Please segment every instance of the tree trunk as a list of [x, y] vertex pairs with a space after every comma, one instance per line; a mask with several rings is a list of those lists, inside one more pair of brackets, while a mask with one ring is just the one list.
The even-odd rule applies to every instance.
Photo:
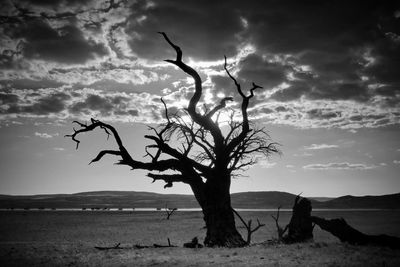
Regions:
[[229, 190], [230, 184], [230, 176], [228, 182], [220, 181], [224, 179], [212, 179], [218, 182], [211, 182], [207, 181], [203, 197], [203, 203], [201, 203], [201, 207], [202, 207], [207, 230], [206, 237], [204, 241], [205, 246], [212, 247], [218, 246], [229, 247], [241, 247], [246, 245], [246, 243], [236, 229], [233, 211], [231, 205], [230, 194]]
[[371, 235], [365, 234], [357, 230], [349, 225], [343, 218], [338, 219], [334, 219], [326, 220], [328, 219], [312, 216], [311, 218], [313, 222], [317, 224], [321, 229], [327, 231], [333, 235], [339, 238], [341, 242], [346, 242], [355, 245], [368, 245], [387, 246], [393, 248], [400, 248], [400, 239], [399, 237], [384, 235]]
[[293, 207], [292, 216], [289, 224], [288, 225], [288, 235], [283, 238], [284, 242], [289, 243], [302, 242], [307, 241], [313, 239], [313, 229], [311, 217], [311, 213], [312, 209], [311, 202], [306, 198], [301, 198], [297, 196]]

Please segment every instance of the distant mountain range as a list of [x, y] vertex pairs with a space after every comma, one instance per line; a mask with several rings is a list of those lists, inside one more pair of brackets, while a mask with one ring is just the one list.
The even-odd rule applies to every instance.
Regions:
[[[101, 208], [165, 208], [166, 204], [170, 208], [200, 208], [197, 202], [193, 195], [167, 194], [161, 194], [146, 192], [124, 191], [97, 191], [93, 192], [85, 192], [73, 194], [58, 194], [40, 195], [22, 196], [0, 195], [0, 209], [13, 208], [43, 208], [48, 209], [53, 208]], [[396, 194], [377, 196], [364, 196], [360, 197], [350, 196], [346, 196], [335, 198], [310, 198], [313, 208], [336, 209], [400, 209], [400, 193]], [[278, 207], [286, 208], [292, 208], [296, 195], [284, 192], [267, 191], [269, 192], [249, 192], [235, 193], [231, 196], [233, 208], [260, 209], [274, 209]]]

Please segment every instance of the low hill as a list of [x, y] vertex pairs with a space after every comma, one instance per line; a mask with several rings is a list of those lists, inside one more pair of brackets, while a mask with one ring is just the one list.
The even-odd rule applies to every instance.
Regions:
[[[193, 195], [169, 194], [160, 194], [148, 192], [122, 191], [96, 191], [94, 192], [85, 192], [73, 194], [58, 194], [23, 196], [0, 195], [0, 208], [35, 208], [33, 209], [42, 208], [102, 208], [164, 208], [167, 204], [170, 208], [174, 207], [179, 208], [200, 208]], [[342, 209], [396, 209], [400, 208], [400, 193], [391, 195], [358, 197], [352, 196], [345, 196], [328, 200], [323, 197], [324, 201], [317, 201], [318, 198], [310, 198], [313, 208]], [[243, 192], [232, 194], [232, 205], [234, 208], [259, 209], [274, 209], [280, 206], [283, 208], [291, 208], [296, 196], [292, 194], [284, 192]]]
[[390, 209], [400, 209], [400, 193], [396, 194], [385, 195], [377, 196], [351, 196], [349, 195], [336, 198], [323, 203], [319, 203], [314, 207], [316, 208], [319, 206], [324, 207], [328, 207], [332, 209], [338, 208], [343, 209], [347, 209], [351, 208], [356, 209], [383, 209], [381, 208]]

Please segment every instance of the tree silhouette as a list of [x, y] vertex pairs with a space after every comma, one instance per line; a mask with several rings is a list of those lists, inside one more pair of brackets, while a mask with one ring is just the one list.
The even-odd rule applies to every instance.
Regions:
[[[231, 178], [256, 163], [260, 156], [268, 156], [274, 153], [278, 153], [277, 143], [272, 142], [270, 137], [264, 128], [257, 127], [250, 122], [248, 116], [249, 101], [254, 97], [254, 91], [262, 87], [253, 83], [247, 94], [243, 91], [240, 84], [229, 71], [226, 56], [224, 69], [234, 84], [236, 93], [239, 95], [240, 113], [236, 116], [235, 110], [226, 108], [227, 101], [233, 101], [234, 97], [224, 97], [219, 104], [209, 108], [205, 105], [199, 105], [203, 91], [201, 77], [194, 69], [183, 62], [181, 48], [172, 42], [164, 32], [160, 32], [164, 39], [176, 51], [176, 59], [166, 61], [176, 66], [193, 78], [195, 85], [195, 90], [186, 109], [178, 113], [169, 114], [166, 103], [161, 99], [165, 109], [166, 122], [156, 127], [149, 127], [153, 134], [144, 136], [153, 143], [144, 148], [150, 160], [146, 162], [135, 160], [126, 149], [117, 131], [114, 127], [99, 120], [92, 119], [89, 124], [73, 121], [81, 127], [69, 135], [76, 143], [77, 149], [80, 142], [76, 137], [79, 133], [89, 132], [99, 128], [105, 131], [108, 136], [113, 136], [118, 146], [118, 150], [102, 150], [90, 163], [97, 162], [107, 154], [121, 157], [117, 164], [130, 166], [133, 170], [140, 169], [152, 171], [146, 175], [155, 180], [161, 180], [166, 183], [164, 188], [172, 187], [174, 182], [183, 182], [190, 186], [203, 212], [207, 230], [204, 242], [206, 246], [218, 246], [237, 247], [247, 245], [237, 230], [231, 205], [230, 192]], [[222, 112], [229, 114], [229, 120], [224, 124], [219, 123], [218, 119]], [[182, 146], [172, 146], [178, 143]]]
[[167, 215], [166, 219], [169, 220], [171, 216], [177, 209], [178, 208], [169, 208], [167, 202], [165, 206], [166, 215]]

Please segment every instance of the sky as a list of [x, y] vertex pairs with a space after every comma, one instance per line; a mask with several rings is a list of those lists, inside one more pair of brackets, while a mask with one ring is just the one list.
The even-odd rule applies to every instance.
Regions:
[[81, 145], [77, 151], [74, 142], [63, 136], [73, 132], [73, 120], [88, 121], [93, 118], [115, 125], [132, 156], [146, 161], [144, 146], [150, 143], [143, 136], [149, 133], [148, 125], [155, 126], [165, 121], [161, 96], [172, 111], [184, 108], [193, 92], [193, 80], [180, 70], [162, 60], [175, 58], [174, 51], [157, 32], [164, 31], [183, 51], [183, 60], [197, 70], [203, 80], [203, 104], [211, 106], [228, 96], [235, 97], [229, 108], [237, 108], [239, 99], [232, 82], [223, 70], [224, 54], [231, 72], [246, 90], [253, 82], [264, 87], [257, 91], [249, 106], [250, 119], [256, 124], [266, 128], [274, 141], [280, 143], [282, 154], [264, 158], [232, 181], [231, 192], [254, 191], [284, 191], [305, 196], [379, 195], [400, 193], [400, 6], [393, 1], [207, 1], [147, 0], [143, 1], [47, 0], [4, 0], [0, 13], [0, 194], [41, 194], [107, 190], [148, 191], [160, 193], [192, 193], [187, 185], [175, 183], [173, 187], [164, 189], [164, 182], [153, 182], [144, 171], [131, 171], [127, 166], [114, 166], [115, 158], [108, 157], [95, 164], [87, 165], [101, 149], [115, 148], [115, 142], [100, 131], [80, 136]]

